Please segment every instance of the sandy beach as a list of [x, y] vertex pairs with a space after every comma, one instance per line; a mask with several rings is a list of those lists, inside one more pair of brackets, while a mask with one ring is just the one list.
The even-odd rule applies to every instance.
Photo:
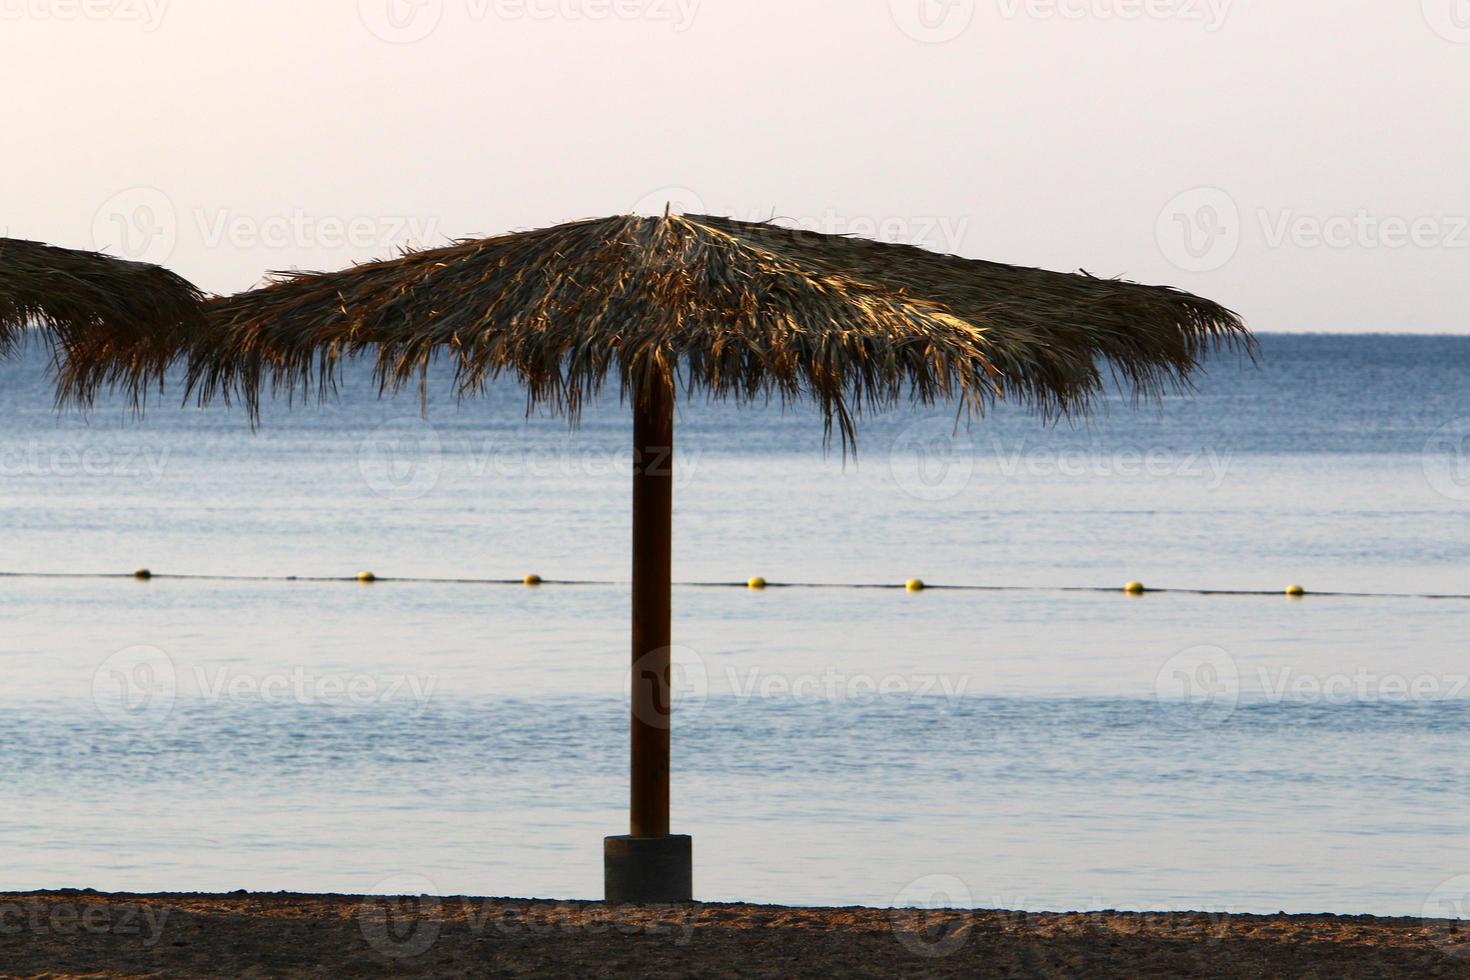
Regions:
[[0, 895], [0, 973], [6, 976], [87, 977], [371, 977], [388, 975], [469, 976], [824, 977], [828, 976], [1051, 977], [1077, 976], [1348, 977], [1470, 976], [1470, 928], [1447, 922], [1311, 915], [1130, 914], [1126, 913], [1065, 914], [804, 908], [718, 904], [657, 908], [616, 908], [601, 904], [465, 898], [392, 899], [300, 894], [134, 895], [67, 891]]

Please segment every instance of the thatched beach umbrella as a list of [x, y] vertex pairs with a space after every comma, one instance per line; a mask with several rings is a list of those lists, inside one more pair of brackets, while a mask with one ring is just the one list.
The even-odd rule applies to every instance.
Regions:
[[135, 395], [141, 393], [140, 385], [159, 375], [189, 336], [204, 327], [202, 293], [184, 279], [157, 266], [120, 259], [94, 252], [68, 249], [25, 240], [0, 238], [0, 357], [13, 352], [30, 329], [39, 330], [52, 345], [61, 368], [62, 396], [87, 398], [100, 383], [112, 381], [132, 385]]
[[361, 352], [375, 358], [379, 382], [388, 389], [419, 378], [436, 355], [454, 360], [460, 393], [472, 393], [504, 372], [525, 384], [531, 406], [549, 406], [574, 418], [610, 382], [631, 407], [634, 431], [632, 605], [633, 712], [630, 835], [606, 841], [606, 882], [609, 901], [681, 901], [691, 899], [690, 838], [670, 835], [668, 790], [671, 507], [675, 400], [700, 394], [739, 401], [813, 399], [847, 450], [863, 410], [954, 399], [975, 413], [997, 399], [1026, 404], [1050, 415], [1081, 412], [1103, 390], [1106, 365], [1130, 389], [1149, 396], [1184, 381], [1212, 345], [1250, 343], [1240, 319], [1220, 305], [1176, 290], [957, 258], [908, 247], [693, 215], [599, 219], [428, 250], [331, 274], [286, 273], [262, 288], [216, 303], [215, 325], [190, 352], [191, 384], [200, 398], [242, 396], [254, 410], [265, 387], [326, 390], [343, 360]]

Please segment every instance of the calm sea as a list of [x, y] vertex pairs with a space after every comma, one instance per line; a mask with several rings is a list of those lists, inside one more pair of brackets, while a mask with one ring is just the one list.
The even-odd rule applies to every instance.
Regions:
[[[674, 829], [694, 835], [701, 899], [877, 905], [949, 901], [1035, 910], [1113, 908], [1455, 915], [1469, 890], [1470, 599], [1282, 596], [1290, 583], [1315, 591], [1470, 594], [1470, 338], [1269, 336], [1257, 364], [1220, 358], [1191, 395], [1140, 408], [1115, 398], [1089, 424], [1051, 426], [1009, 410], [957, 431], [949, 410], [902, 410], [866, 420], [856, 462], [824, 450], [821, 422], [809, 408], [691, 403], [681, 408], [675, 551], [679, 582], [822, 582], [812, 589], [675, 589], [680, 697], [675, 736]], [[0, 572], [263, 576], [273, 581], [28, 577], [0, 579], [0, 753], [0, 888], [373, 890], [387, 878], [443, 893], [592, 898], [601, 895], [601, 837], [625, 831], [629, 424], [614, 392], [572, 432], [559, 419], [529, 419], [513, 384], [460, 404], [432, 377], [426, 417], [415, 393], [381, 402], [360, 370], [331, 404], [272, 405], [256, 433], [239, 412], [156, 403], [141, 422], [115, 403], [81, 416], [53, 411], [42, 352], [0, 366]], [[385, 577], [582, 580], [577, 586], [279, 581], [285, 576], [354, 576], [365, 569]], [[1130, 579], [1160, 588], [1264, 590], [1272, 596], [1122, 595]], [[860, 590], [838, 584], [938, 583], [1035, 588], [1017, 591]]]

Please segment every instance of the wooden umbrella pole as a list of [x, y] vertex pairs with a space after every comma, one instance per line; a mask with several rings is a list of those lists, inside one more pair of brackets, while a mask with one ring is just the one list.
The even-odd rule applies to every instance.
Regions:
[[632, 626], [631, 835], [635, 837], [664, 837], [670, 830], [669, 804], [671, 681], [670, 676], [674, 394], [670, 386], [633, 398], [634, 430], [632, 601]]
[[605, 898], [609, 903], [662, 904], [692, 902], [692, 838], [670, 834], [671, 611], [674, 391], [671, 384], [633, 397], [634, 431], [633, 512], [630, 835], [604, 840]]

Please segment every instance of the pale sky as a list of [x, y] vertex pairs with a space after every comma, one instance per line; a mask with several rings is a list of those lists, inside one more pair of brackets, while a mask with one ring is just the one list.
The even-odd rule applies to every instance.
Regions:
[[7, 140], [0, 183], [0, 233], [163, 262], [215, 293], [249, 287], [269, 268], [329, 269], [421, 245], [598, 215], [674, 207], [925, 244], [963, 255], [1177, 285], [1230, 304], [1258, 330], [1470, 332], [1470, 0], [0, 0], [0, 124]]

